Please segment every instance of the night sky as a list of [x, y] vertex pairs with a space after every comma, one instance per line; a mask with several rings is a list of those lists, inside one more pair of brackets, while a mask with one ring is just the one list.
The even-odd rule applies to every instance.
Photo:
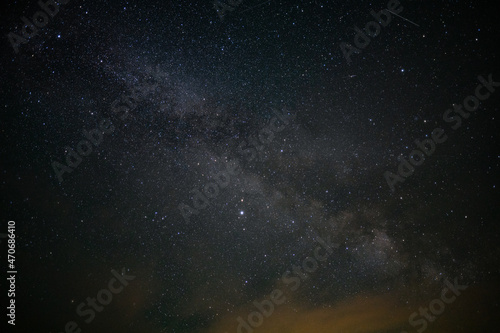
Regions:
[[[2, 6], [0, 155], [1, 193], [1, 254], [2, 332], [305, 333], [498, 332], [500, 305], [499, 142], [500, 63], [498, 57], [498, 3], [469, 1], [271, 1], [249, 0], [199, 1], [60, 1], [58, 9], [31, 1], [8, 0]], [[15, 326], [7, 324], [7, 229], [9, 220], [15, 221]]]

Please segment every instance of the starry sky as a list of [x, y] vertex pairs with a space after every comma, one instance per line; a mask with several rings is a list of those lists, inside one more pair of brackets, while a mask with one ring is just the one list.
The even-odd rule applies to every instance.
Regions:
[[[245, 318], [276, 289], [282, 290], [286, 299], [254, 332], [346, 332], [375, 333], [418, 332], [409, 322], [410, 315], [438, 298], [448, 279], [468, 287], [425, 328], [426, 332], [498, 332], [499, 293], [499, 131], [498, 118], [500, 87], [453, 131], [442, 115], [474, 92], [481, 76], [500, 83], [496, 2], [400, 0], [400, 12], [347, 62], [340, 45], [355, 45], [356, 30], [374, 19], [370, 11], [379, 12], [389, 6], [384, 1], [274, 1], [246, 0], [229, 2], [140, 0], [136, 1], [68, 1], [38, 33], [13, 47], [10, 32], [22, 38], [23, 16], [31, 20], [40, 7], [36, 1], [6, 1], [0, 14], [2, 24], [0, 149], [1, 233], [6, 233], [8, 220], [16, 220], [17, 304], [16, 326], [7, 332], [65, 332], [66, 322], [75, 321], [82, 332], [221, 333], [237, 332], [239, 317]], [[429, 139], [434, 128], [444, 128], [448, 138], [392, 192], [383, 173], [397, 171], [400, 159], [416, 148], [414, 141]], [[108, 286], [114, 270], [126, 274], [135, 276], [89, 324], [75, 311], [80, 304]], [[294, 289], [281, 276], [313, 255], [319, 239], [330, 240], [336, 248]], [[102, 136], [86, 155], [70, 159], [88, 131]], [[222, 173], [229, 176], [213, 195], [200, 203], [196, 199]], [[273, 122], [281, 127], [264, 144], [260, 139]], [[6, 272], [7, 241], [1, 240], [2, 271]], [[226, 173], [234, 165], [238, 172]]]

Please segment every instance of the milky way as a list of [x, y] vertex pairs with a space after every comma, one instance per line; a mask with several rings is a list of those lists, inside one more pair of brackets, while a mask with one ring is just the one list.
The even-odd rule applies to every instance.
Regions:
[[[33, 16], [44, 8], [32, 1], [8, 1], [3, 17], [1, 152], [2, 194], [2, 259], [7, 254], [8, 220], [16, 223], [16, 325], [9, 325], [10, 331], [75, 332], [319, 332], [495, 332], [498, 312], [498, 175], [499, 167], [497, 114], [500, 76], [494, 10], [474, 2], [454, 3], [401, 2], [261, 1], [256, 0], [200, 2], [142, 0], [99, 2], [68, 1], [44, 24]], [[437, 142], [431, 155], [414, 140]], [[464, 115], [473, 94], [481, 97], [476, 109]], [[410, 164], [414, 149], [422, 149], [422, 164]], [[440, 128], [448, 138], [439, 143], [432, 132]], [[38, 32], [30, 37], [24, 24], [37, 24]], [[414, 171], [398, 170], [402, 162]]]

